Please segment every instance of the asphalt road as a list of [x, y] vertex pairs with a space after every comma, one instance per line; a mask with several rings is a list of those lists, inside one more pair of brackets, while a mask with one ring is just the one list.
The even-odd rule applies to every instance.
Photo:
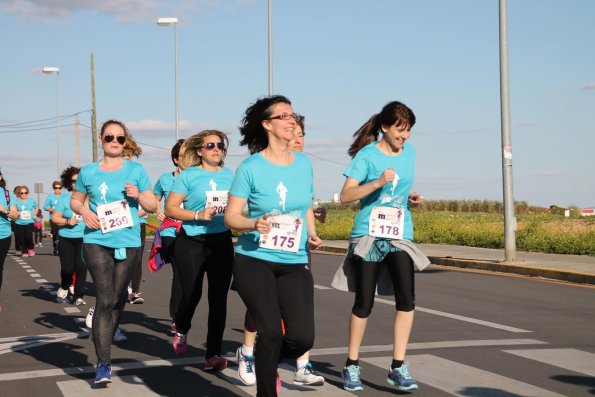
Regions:
[[[417, 310], [407, 360], [411, 362], [410, 371], [421, 388], [412, 394], [419, 396], [502, 396], [594, 396], [595, 390], [595, 288], [511, 276], [430, 268], [416, 278]], [[155, 274], [145, 272], [142, 287], [145, 305], [127, 305], [121, 326], [129, 340], [113, 345], [114, 383], [104, 389], [92, 389], [96, 356], [83, 319], [94, 300], [93, 296], [86, 297], [87, 306], [77, 307], [57, 301], [55, 293], [59, 276], [58, 259], [45, 247], [40, 255], [30, 258], [7, 257], [0, 300], [4, 309], [0, 314], [0, 396], [157, 396], [251, 396], [256, 388], [241, 386], [235, 377], [235, 365], [216, 375], [202, 370], [206, 321], [206, 293], [197, 311], [189, 337], [189, 349], [185, 356], [176, 356], [171, 346], [168, 310], [171, 270], [167, 267]], [[313, 256], [316, 302], [317, 337], [311, 359], [315, 367], [328, 381], [323, 387], [299, 387], [292, 384], [294, 362], [281, 364], [282, 396], [385, 396], [396, 392], [384, 381], [391, 358], [392, 323], [394, 308], [391, 297], [379, 297], [370, 318], [360, 357], [365, 391], [351, 394], [343, 390], [340, 374], [346, 356], [347, 326], [353, 295], [330, 288], [331, 278], [343, 257], [337, 255], [317, 254]], [[224, 352], [231, 357], [240, 344], [244, 307], [236, 292], [230, 292]]]

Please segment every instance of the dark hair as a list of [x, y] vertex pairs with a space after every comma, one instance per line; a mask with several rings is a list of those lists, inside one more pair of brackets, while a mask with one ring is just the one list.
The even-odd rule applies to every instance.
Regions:
[[185, 139], [179, 139], [173, 147], [172, 146], [171, 153], [171, 158], [173, 163], [177, 168], [178, 164], [176, 162], [179, 156], [180, 150], [182, 146], [182, 145], [185, 141]]
[[381, 132], [381, 126], [390, 126], [395, 125], [402, 127], [412, 128], [416, 121], [415, 116], [411, 109], [402, 103], [397, 101], [393, 101], [385, 105], [380, 113], [374, 115], [352, 135], [355, 139], [347, 153], [353, 158], [361, 148], [373, 142], [378, 140], [379, 133]]
[[301, 115], [300, 116], [296, 121], [296, 124], [301, 127], [302, 132], [302, 136], [305, 136], [305, 116]]
[[260, 98], [253, 104], [246, 109], [240, 128], [240, 133], [243, 137], [239, 144], [242, 146], [247, 145], [251, 154], [264, 150], [268, 145], [268, 136], [262, 124], [262, 122], [272, 115], [270, 109], [273, 105], [280, 103], [291, 105], [290, 100], [284, 96], [278, 95]]
[[63, 188], [64, 186], [69, 191], [73, 191], [72, 184], [72, 177], [80, 173], [80, 168], [71, 165], [65, 169], [61, 174], [60, 177]]
[[100, 132], [100, 136], [103, 136], [107, 127], [114, 124], [120, 126], [124, 131], [126, 138], [130, 135], [128, 130], [124, 123], [120, 121], [112, 119], [105, 121], [102, 125]]

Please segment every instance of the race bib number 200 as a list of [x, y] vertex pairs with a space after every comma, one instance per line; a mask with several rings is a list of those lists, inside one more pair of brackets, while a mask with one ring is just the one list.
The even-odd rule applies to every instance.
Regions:
[[127, 200], [121, 200], [97, 206], [97, 212], [100, 222], [102, 233], [108, 233], [120, 229], [133, 226], [133, 219]]
[[369, 232], [370, 236], [392, 239], [403, 239], [404, 231], [404, 220], [405, 212], [403, 208], [385, 207], [374, 207], [371, 212], [369, 220]]
[[270, 217], [271, 227], [269, 234], [261, 234], [259, 244], [262, 248], [292, 252], [297, 252], [300, 246], [301, 234], [303, 223], [303, 219], [285, 215], [277, 215], [279, 216]]

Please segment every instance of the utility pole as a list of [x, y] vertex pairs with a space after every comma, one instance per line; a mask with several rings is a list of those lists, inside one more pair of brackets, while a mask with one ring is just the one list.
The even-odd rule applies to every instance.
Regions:
[[271, 96], [273, 95], [273, 65], [272, 42], [272, 0], [268, 0], [268, 95]]
[[93, 154], [92, 152], [93, 163], [98, 160], [98, 152], [97, 129], [96, 104], [95, 97], [94, 67], [94, 56], [92, 51], [90, 55], [91, 61], [91, 87], [92, 101], [91, 130], [91, 136]]
[[508, 60], [507, 10], [507, 0], [499, 0], [500, 47], [500, 71], [501, 117], [502, 155], [503, 191], [504, 217], [504, 229], [505, 261], [516, 261], [516, 220], [513, 194], [512, 159], [512, 149], [510, 123]]
[[75, 114], [75, 163], [76, 167], [80, 167], [80, 153], [79, 134], [79, 121], [78, 114]]

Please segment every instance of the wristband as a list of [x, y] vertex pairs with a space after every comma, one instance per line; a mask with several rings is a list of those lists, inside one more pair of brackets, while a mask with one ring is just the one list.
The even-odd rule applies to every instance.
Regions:
[[195, 211], [194, 218], [195, 221], [198, 221], [199, 219], [199, 211], [197, 211], [199, 210]]

